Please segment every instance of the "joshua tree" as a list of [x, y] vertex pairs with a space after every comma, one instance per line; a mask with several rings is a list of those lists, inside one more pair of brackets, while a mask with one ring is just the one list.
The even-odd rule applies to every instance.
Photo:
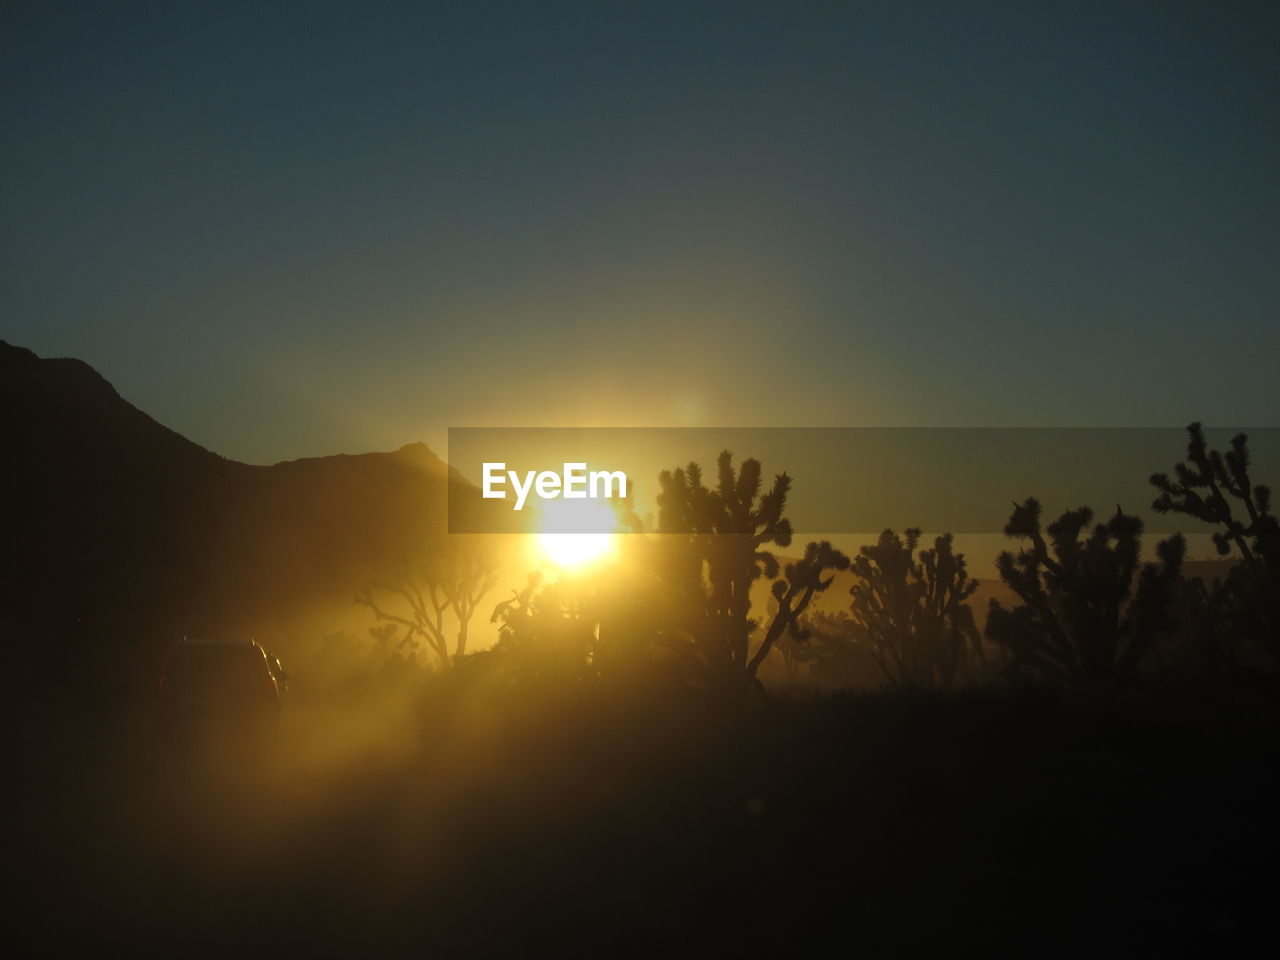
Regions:
[[[797, 618], [794, 629], [784, 631], [774, 644], [773, 650], [781, 660], [787, 682], [793, 684], [799, 680], [801, 670], [806, 661], [806, 654], [811, 644], [812, 633], [808, 614], [803, 619]], [[778, 603], [770, 597], [767, 616], [772, 619], [780, 609]]]
[[536, 572], [529, 575], [527, 586], [494, 608], [490, 621], [499, 625], [498, 643], [486, 658], [518, 678], [551, 677], [562, 679], [579, 678], [589, 672], [591, 656], [597, 637], [598, 624], [581, 599], [563, 583], [543, 584], [541, 574]]
[[773, 582], [771, 590], [776, 606], [761, 644], [747, 665], [747, 677], [754, 682], [759, 668], [784, 632], [801, 643], [808, 637], [800, 621], [815, 595], [828, 589], [835, 576], [824, 576], [825, 572], [848, 569], [849, 559], [827, 541], [807, 543], [803, 558], [786, 566], [783, 576]]
[[[1160, 492], [1152, 506], [1159, 513], [1180, 513], [1220, 528], [1213, 533], [1213, 540], [1221, 556], [1229, 555], [1234, 545], [1244, 561], [1251, 565], [1276, 565], [1280, 560], [1280, 525], [1270, 511], [1270, 488], [1263, 485], [1253, 485], [1249, 474], [1250, 458], [1246, 434], [1238, 434], [1231, 440], [1231, 449], [1225, 453], [1208, 449], [1201, 423], [1189, 424], [1186, 461], [1174, 465], [1174, 479], [1163, 473], [1154, 473], [1149, 480]], [[1241, 508], [1247, 517], [1247, 522], [1235, 512]]]
[[630, 684], [646, 673], [652, 662], [652, 647], [666, 623], [666, 610], [654, 590], [653, 577], [643, 564], [621, 564], [623, 570], [544, 582], [540, 571], [530, 574], [526, 587], [495, 606], [489, 621], [498, 624], [498, 643], [492, 650], [471, 657], [479, 669], [498, 669], [522, 680], [537, 677], [623, 679]]
[[950, 687], [961, 673], [982, 659], [981, 643], [967, 600], [977, 588], [977, 581], [968, 579], [965, 556], [954, 550], [951, 533], [936, 537], [933, 548], [916, 553], [921, 531], [912, 528], [905, 531], [905, 539], [888, 529], [882, 532], [876, 545], [862, 547], [851, 568], [858, 580], [851, 589], [853, 621], [860, 628], [868, 650], [891, 685], [902, 687]]
[[1140, 564], [1142, 521], [1117, 509], [1115, 516], [1088, 529], [1093, 512], [1086, 507], [1064, 513], [1042, 533], [1040, 502], [1031, 497], [1016, 506], [1005, 529], [1006, 536], [1027, 543], [1017, 554], [1002, 552], [996, 563], [1003, 580], [1023, 602], [1009, 610], [992, 599], [985, 635], [1009, 650], [1013, 669], [1025, 669], [1059, 679], [1090, 679], [1104, 676], [1133, 674], [1157, 635], [1175, 626], [1168, 612], [1177, 589], [1186, 544], [1179, 534], [1157, 544], [1158, 563]]
[[800, 626], [798, 632], [794, 634], [787, 632], [779, 639], [774, 648], [781, 659], [787, 682], [792, 685], [798, 682], [802, 665], [805, 663], [804, 654], [811, 636], [806, 632], [807, 628]]
[[[357, 595], [354, 602], [369, 607], [377, 620], [406, 627], [407, 631], [402, 643], [419, 640], [434, 652], [442, 669], [448, 669], [456, 656], [465, 655], [470, 621], [480, 600], [493, 589], [497, 576], [497, 561], [488, 545], [466, 536], [449, 537], [427, 561], [414, 565], [403, 563], [393, 580], [370, 582]], [[457, 625], [451, 654], [446, 617], [451, 614]], [[386, 607], [380, 596], [389, 598], [399, 606], [399, 612]]]
[[1280, 524], [1270, 510], [1270, 488], [1252, 483], [1247, 435], [1236, 435], [1226, 453], [1208, 449], [1201, 424], [1193, 422], [1188, 428], [1187, 460], [1175, 466], [1173, 479], [1162, 473], [1153, 474], [1149, 480], [1159, 493], [1152, 506], [1157, 512], [1183, 514], [1214, 526], [1213, 542], [1222, 557], [1237, 553], [1241, 562], [1210, 588], [1195, 580], [1189, 592], [1190, 614], [1214, 656], [1236, 666], [1240, 644], [1254, 639], [1270, 650], [1273, 657], [1279, 652], [1276, 628], [1280, 618]]
[[[791, 480], [785, 473], [776, 476], [770, 488], [764, 493], [760, 461], [748, 458], [735, 473], [731, 452], [723, 451], [718, 459], [718, 481], [714, 490], [704, 486], [698, 464], [660, 474], [658, 533], [680, 535], [669, 540], [660, 562], [662, 573], [674, 589], [670, 600], [697, 659], [715, 676], [731, 683], [758, 686], [756, 672], [784, 630], [798, 630], [798, 619], [815, 595], [830, 586], [824, 572], [847, 567], [849, 559], [826, 542], [808, 544], [803, 559], [788, 565], [780, 578], [780, 564], [768, 547], [786, 548], [791, 544], [792, 528], [784, 513]], [[753, 654], [749, 639], [760, 624], [751, 618], [751, 586], [762, 577], [774, 581], [771, 589], [778, 606]]]
[[456, 535], [449, 538], [450, 547], [447, 554], [449, 575], [442, 584], [442, 591], [458, 622], [454, 656], [466, 655], [469, 624], [480, 602], [497, 585], [498, 563], [491, 544], [484, 540], [464, 535]]

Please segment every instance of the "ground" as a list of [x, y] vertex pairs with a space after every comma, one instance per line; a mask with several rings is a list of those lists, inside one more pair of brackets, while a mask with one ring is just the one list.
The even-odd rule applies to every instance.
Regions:
[[1266, 877], [1280, 845], [1275, 818], [1277, 727], [1268, 705], [1219, 693], [1198, 698], [1157, 691], [998, 691], [934, 696], [891, 694], [778, 698], [744, 711], [707, 703], [687, 691], [615, 691], [589, 686], [508, 693], [439, 687], [424, 693], [290, 704], [274, 748], [208, 743], [200, 757], [165, 748], [144, 701], [74, 706], [52, 699], [16, 702], [32, 731], [17, 751], [19, 915], [50, 948], [129, 943], [333, 950], [408, 947], [462, 954], [650, 955], [677, 945], [789, 949], [824, 939], [880, 952], [970, 945], [1025, 955], [1184, 947], [1198, 939], [1224, 944], [1266, 924], [1275, 889]]

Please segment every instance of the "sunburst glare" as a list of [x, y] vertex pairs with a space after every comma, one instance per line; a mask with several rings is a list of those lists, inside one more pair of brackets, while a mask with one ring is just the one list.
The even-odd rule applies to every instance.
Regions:
[[538, 547], [543, 559], [560, 568], [573, 568], [604, 560], [614, 553], [618, 520], [613, 510], [604, 501], [587, 499], [577, 500], [558, 499], [542, 504], [542, 531], [538, 536]]

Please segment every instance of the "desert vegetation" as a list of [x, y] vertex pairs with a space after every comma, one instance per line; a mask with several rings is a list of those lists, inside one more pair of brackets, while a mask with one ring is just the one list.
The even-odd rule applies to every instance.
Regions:
[[[1068, 509], [1046, 524], [1042, 505], [1033, 495], [1015, 504], [1004, 531], [1012, 546], [994, 560], [1005, 595], [975, 609], [978, 584], [950, 533], [938, 534], [926, 548], [919, 529], [886, 530], [851, 558], [824, 540], [795, 546], [786, 508], [793, 478], [779, 472], [768, 482], [761, 462], [720, 453], [711, 486], [696, 462], [662, 473], [656, 527], [621, 537], [622, 560], [607, 567], [549, 580], [539, 573], [493, 608], [490, 620], [500, 628], [497, 646], [473, 655], [466, 648], [467, 625], [498, 580], [493, 561], [482, 545], [443, 546], [428, 565], [367, 586], [356, 598], [382, 623], [435, 655], [426, 665], [441, 671], [475, 657], [492, 671], [509, 660], [515, 674], [624, 680], [627, 668], [665, 671], [696, 688], [744, 700], [770, 695], [761, 670], [790, 686], [804, 681], [828, 688], [938, 690], [1019, 684], [1143, 683], [1153, 678], [1142, 668], [1147, 657], [1184, 664], [1184, 674], [1161, 682], [1205, 683], [1213, 676], [1264, 685], [1276, 670], [1276, 520], [1270, 512], [1269, 489], [1250, 479], [1247, 436], [1237, 435], [1226, 453], [1208, 449], [1199, 423], [1189, 426], [1186, 459], [1169, 475], [1152, 475], [1154, 510], [1180, 513], [1215, 526], [1214, 542], [1222, 555], [1236, 560], [1212, 581], [1183, 575], [1186, 539], [1177, 534], [1144, 548], [1142, 520], [1119, 509], [1098, 521], [1089, 505]], [[814, 606], [840, 577], [846, 602]], [[451, 647], [444, 618], [452, 611], [456, 634]]]
[[[392, 556], [343, 604], [351, 618], [296, 646], [293, 687], [271, 752], [176, 750], [142, 695], [94, 693], [54, 678], [18, 699], [36, 731], [21, 751], [22, 869], [38, 877], [50, 861], [76, 868], [45, 882], [78, 926], [46, 927], [49, 944], [78, 944], [85, 935], [235, 936], [323, 949], [338, 916], [366, 948], [429, 947], [448, 953], [657, 952], [676, 928], [707, 948], [791, 950], [827, 942], [833, 929], [875, 953], [942, 948], [959, 938], [1017, 952], [1036, 942], [1085, 949], [1100, 942], [1174, 944], [1265, 913], [1267, 890], [1252, 879], [1280, 849], [1266, 806], [1273, 801], [1277, 723], [1276, 527], [1267, 490], [1250, 475], [1247, 437], [1215, 452], [1193, 424], [1183, 464], [1151, 478], [1153, 507], [1214, 525], [1223, 564], [1190, 566], [1181, 535], [1147, 544], [1138, 516], [1074, 506], [1049, 515], [1031, 492], [1011, 509], [996, 584], [983, 584], [951, 534], [888, 529], [849, 555], [823, 539], [798, 544], [787, 514], [793, 478], [721, 452], [712, 475], [693, 462], [661, 474], [658, 514], [647, 529], [632, 515], [611, 559], [554, 575], [500, 565], [501, 538], [428, 536], [425, 557]], [[1131, 919], [1173, 909], [1181, 918], [1155, 930]], [[493, 644], [475, 643], [480, 625], [497, 633]], [[111, 871], [112, 885], [76, 881]]]

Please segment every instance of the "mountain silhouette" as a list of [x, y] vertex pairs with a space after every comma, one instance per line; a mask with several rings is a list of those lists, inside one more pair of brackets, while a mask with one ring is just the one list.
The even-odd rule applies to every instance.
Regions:
[[448, 496], [475, 497], [474, 489], [421, 442], [393, 452], [330, 456], [255, 467], [221, 457], [165, 427], [123, 399], [98, 371], [76, 359], [42, 359], [31, 351], [0, 341], [0, 443], [5, 463], [2, 481], [6, 517], [0, 571], [0, 625], [28, 667], [59, 670], [82, 659], [155, 659], [170, 641], [185, 634], [244, 636], [303, 632], [331, 614], [348, 614], [355, 590], [401, 561], [421, 559], [446, 529]]

